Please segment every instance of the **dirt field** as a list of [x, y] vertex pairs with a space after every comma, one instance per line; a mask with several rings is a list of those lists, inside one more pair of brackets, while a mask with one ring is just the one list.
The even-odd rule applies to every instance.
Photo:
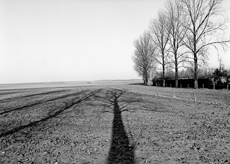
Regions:
[[217, 164], [230, 163], [230, 91], [224, 91], [162, 88], [147, 86], [129, 85], [123, 84], [75, 86], [48, 87], [30, 88], [4, 89], [0, 90], [0, 163], [7, 164], [27, 163], [42, 164], [46, 163], [57, 164], [99, 164], [106, 163], [110, 164], [121, 163], [129, 164], [134, 163], [142, 164], [147, 163], [161, 164], [192, 163], [197, 164], [202, 163]]

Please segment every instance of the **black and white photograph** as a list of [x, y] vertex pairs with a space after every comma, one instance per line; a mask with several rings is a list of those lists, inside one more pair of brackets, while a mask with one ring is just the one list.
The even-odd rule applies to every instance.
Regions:
[[0, 0], [0, 164], [230, 164], [230, 0], [225, 0]]

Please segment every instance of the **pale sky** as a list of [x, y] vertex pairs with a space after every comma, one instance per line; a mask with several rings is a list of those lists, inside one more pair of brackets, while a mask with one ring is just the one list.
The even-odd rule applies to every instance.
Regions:
[[[164, 4], [167, 0], [0, 0], [0, 83], [42, 82], [59, 81], [84, 81], [106, 79], [134, 79], [139, 78], [133, 68], [134, 64], [132, 60], [132, 56], [134, 52], [134, 40], [147, 29], [151, 18], [156, 18], [158, 10], [164, 8]], [[230, 53], [226, 53], [223, 58], [226, 66], [230, 67]], [[224, 0], [224, 5], [230, 7], [228, 0]], [[213, 56], [211, 63], [215, 65], [217, 62]], [[229, 17], [230, 19], [230, 13], [228, 10]]]

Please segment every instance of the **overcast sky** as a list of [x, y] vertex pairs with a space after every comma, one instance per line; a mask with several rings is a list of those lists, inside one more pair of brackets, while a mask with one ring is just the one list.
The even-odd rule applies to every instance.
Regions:
[[[149, 22], [151, 18], [156, 18], [158, 10], [164, 8], [164, 4], [167, 0], [0, 0], [0, 83], [37, 82], [64, 81], [83, 81], [105, 79], [134, 79], [139, 78], [133, 68], [132, 56], [134, 51], [133, 41], [148, 28]], [[230, 67], [230, 54], [226, 53], [223, 57], [226, 66]], [[217, 65], [216, 57], [212, 57], [211, 65]], [[230, 7], [228, 0], [224, 0], [224, 5]]]

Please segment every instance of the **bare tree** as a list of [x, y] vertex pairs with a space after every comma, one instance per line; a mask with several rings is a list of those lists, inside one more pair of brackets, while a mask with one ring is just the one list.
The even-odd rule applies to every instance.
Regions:
[[169, 40], [169, 34], [167, 31], [167, 22], [166, 13], [162, 11], [158, 12], [158, 17], [157, 19], [153, 19], [150, 23], [150, 31], [153, 44], [157, 47], [158, 52], [156, 57], [156, 61], [162, 66], [162, 73], [163, 83], [163, 87], [165, 87], [165, 73], [168, 62], [167, 57], [168, 59], [168, 52], [166, 48], [167, 44]]
[[175, 71], [175, 87], [178, 87], [178, 69], [183, 66], [181, 64], [187, 59], [183, 58], [186, 53], [187, 52], [181, 51], [178, 50], [183, 46], [183, 40], [186, 34], [187, 30], [182, 24], [183, 18], [182, 5], [180, 0], [175, 0], [173, 1], [168, 1], [166, 4], [166, 9], [168, 21], [166, 25], [167, 25], [167, 30], [169, 34], [169, 39], [170, 51], [172, 55], [173, 53], [171, 61], [173, 65], [173, 67]]
[[183, 25], [187, 30], [186, 36], [183, 42], [186, 47], [188, 48], [191, 53], [191, 57], [187, 56], [192, 60], [191, 64], [193, 68], [194, 78], [194, 88], [198, 88], [198, 66], [200, 62], [204, 63], [207, 58], [208, 54], [208, 47], [213, 46], [218, 50], [218, 46], [222, 46], [222, 49], [226, 47], [229, 40], [222, 37], [224, 33], [226, 21], [222, 19], [223, 17], [221, 14], [221, 4], [222, 0], [181, 0], [183, 7], [183, 12], [187, 15], [184, 18]]
[[149, 32], [144, 32], [142, 36], [138, 37], [140, 38], [134, 41], [134, 43], [135, 48], [136, 48], [133, 58], [135, 65], [135, 69], [140, 76], [142, 76], [144, 83], [144, 85], [147, 85], [149, 77], [150, 77], [150, 73], [154, 67], [155, 65], [155, 48], [151, 42], [151, 38]]

